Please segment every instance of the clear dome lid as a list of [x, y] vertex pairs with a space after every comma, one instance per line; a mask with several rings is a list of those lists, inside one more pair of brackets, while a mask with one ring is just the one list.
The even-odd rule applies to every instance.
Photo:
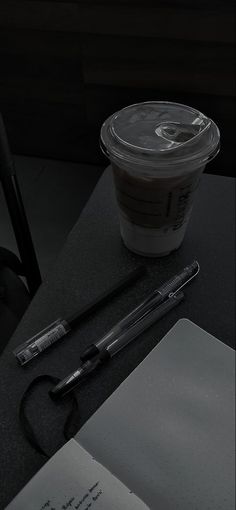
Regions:
[[218, 153], [220, 136], [218, 128], [213, 121], [200, 112], [190, 107], [177, 103], [154, 101], [134, 104], [111, 115], [103, 124], [101, 130], [101, 148], [109, 158], [114, 157], [129, 162], [144, 164], [153, 166], [153, 163], [160, 162], [162, 166], [194, 161], [198, 165], [206, 163]]

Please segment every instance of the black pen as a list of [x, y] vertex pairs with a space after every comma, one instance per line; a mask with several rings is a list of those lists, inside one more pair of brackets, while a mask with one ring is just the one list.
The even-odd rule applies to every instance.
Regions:
[[97, 356], [85, 362], [75, 371], [58, 383], [49, 393], [53, 399], [63, 396], [72, 390], [83, 380], [110, 359], [122, 349], [128, 345], [132, 340], [138, 336], [145, 330], [176, 306], [184, 299], [184, 292], [178, 292], [167, 299], [159, 305], [155, 305], [147, 311], [136, 321], [116, 338], [111, 343], [101, 350]]
[[20, 365], [24, 365], [67, 334], [83, 320], [88, 317], [94, 312], [107, 303], [115, 296], [145, 274], [146, 270], [145, 266], [139, 266], [130, 272], [117, 283], [101, 294], [92, 302], [82, 308], [74, 314], [64, 319], [59, 318], [48, 326], [22, 344], [15, 349], [13, 353], [17, 359]]
[[117, 324], [103, 337], [95, 343], [90, 345], [82, 354], [80, 357], [82, 361], [86, 361], [96, 355], [101, 351], [126, 329], [143, 315], [144, 312], [149, 310], [152, 306], [156, 306], [160, 304], [170, 296], [178, 291], [197, 275], [200, 269], [199, 263], [195, 260], [191, 265], [187, 266], [180, 272], [151, 293], [144, 301], [133, 310]]

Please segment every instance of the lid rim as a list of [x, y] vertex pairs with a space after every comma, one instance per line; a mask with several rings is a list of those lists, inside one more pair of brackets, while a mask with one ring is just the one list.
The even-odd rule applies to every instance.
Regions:
[[155, 159], [147, 158], [141, 158], [140, 152], [138, 158], [135, 155], [124, 153], [117, 151], [113, 148], [112, 150], [108, 148], [101, 136], [100, 141], [100, 145], [101, 149], [105, 156], [111, 159], [114, 158], [123, 161], [127, 163], [132, 163], [136, 165], [145, 165], [151, 167], [158, 163], [165, 167], [172, 166], [176, 166], [180, 164], [197, 163], [197, 162], [204, 163], [211, 161], [218, 153], [220, 149], [220, 139], [212, 146], [210, 151], [201, 154], [197, 153], [195, 155], [183, 156], [175, 156], [175, 158], [167, 160], [167, 154], [163, 154], [156, 155]]
[[112, 160], [114, 158], [127, 164], [133, 164], [137, 166], [146, 166], [152, 168], [158, 164], [163, 168], [170, 167], [176, 167], [180, 165], [186, 165], [190, 164], [195, 167], [196, 165], [201, 166], [209, 162], [214, 159], [219, 152], [220, 148], [220, 143], [218, 143], [214, 150], [207, 154], [203, 157], [185, 158], [186, 159], [181, 158], [170, 161], [164, 161], [161, 159], [146, 160], [139, 158], [138, 159], [132, 158], [126, 158], [121, 155], [117, 154], [107, 151], [102, 150], [105, 156]]

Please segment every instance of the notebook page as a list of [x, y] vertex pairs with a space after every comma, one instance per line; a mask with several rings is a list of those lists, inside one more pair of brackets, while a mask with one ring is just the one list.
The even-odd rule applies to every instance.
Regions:
[[105, 402], [76, 435], [76, 440], [141, 498], [153, 510], [219, 510], [233, 510], [235, 506], [235, 362], [234, 351], [187, 319], [181, 319], [143, 361]]
[[6, 510], [122, 510], [148, 510], [147, 506], [124, 486], [121, 482], [95, 460], [82, 448], [78, 444], [73, 438], [52, 457], [9, 505]]

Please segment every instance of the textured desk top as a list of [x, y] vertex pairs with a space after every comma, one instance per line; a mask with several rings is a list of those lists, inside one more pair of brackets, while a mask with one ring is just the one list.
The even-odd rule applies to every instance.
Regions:
[[[0, 359], [0, 488], [0, 509], [2, 510], [45, 462], [44, 458], [34, 451], [26, 441], [19, 426], [18, 414], [19, 402], [28, 384], [38, 375], [49, 374], [62, 378], [79, 366], [79, 355], [87, 345], [101, 336], [131, 309], [149, 292], [197, 257], [201, 267], [200, 275], [186, 288], [186, 299], [181, 305], [144, 333], [136, 342], [132, 343], [89, 381], [76, 391], [80, 408], [80, 427], [167, 332], [179, 318], [185, 317], [191, 320], [230, 346], [234, 345], [235, 304], [234, 287], [235, 234], [234, 217], [234, 179], [208, 175], [203, 176], [184, 243], [179, 250], [166, 257], [149, 259], [134, 255], [125, 248], [120, 238], [117, 211], [109, 168], [103, 175], [76, 225], [72, 230], [52, 272], [41, 287]], [[18, 345], [60, 316], [64, 317], [86, 304], [140, 263], [145, 264], [148, 270], [147, 275], [112, 301], [67, 337], [24, 368], [18, 367], [11, 351]], [[41, 443], [51, 454], [63, 444], [62, 428], [69, 406], [67, 400], [62, 404], [54, 404], [47, 395], [50, 385], [44, 382], [33, 394], [27, 410]]]

